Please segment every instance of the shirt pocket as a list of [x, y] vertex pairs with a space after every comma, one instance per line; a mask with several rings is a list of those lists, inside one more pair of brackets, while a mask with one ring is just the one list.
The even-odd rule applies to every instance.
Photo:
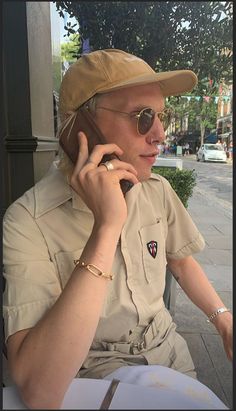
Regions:
[[166, 241], [164, 228], [162, 218], [158, 217], [156, 223], [148, 226], [143, 227], [139, 230], [139, 234], [141, 242], [142, 248], [142, 261], [146, 279], [148, 283], [155, 280], [159, 280], [161, 273], [165, 272], [167, 260], [166, 261], [165, 243]]
[[75, 260], [79, 259], [83, 251], [83, 248], [71, 251], [60, 251], [55, 254], [55, 258], [61, 283], [62, 287], [63, 288], [64, 288], [74, 269], [76, 264], [75, 265]]

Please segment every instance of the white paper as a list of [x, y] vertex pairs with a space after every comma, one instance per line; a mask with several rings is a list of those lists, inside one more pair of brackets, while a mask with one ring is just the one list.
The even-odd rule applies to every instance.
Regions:
[[62, 404], [61, 409], [76, 409], [80, 410], [95, 409], [99, 409], [105, 395], [110, 385], [110, 381], [101, 380], [97, 379], [77, 378], [72, 381], [68, 390], [67, 391]]
[[148, 409], [179, 409], [183, 410], [198, 409], [226, 409], [225, 405], [221, 401], [213, 402], [207, 398], [201, 398], [194, 396], [195, 392], [186, 394], [181, 391], [171, 390], [165, 387], [159, 388], [140, 386], [131, 384], [121, 383], [119, 385], [111, 403], [109, 409], [136, 409], [134, 410], [143, 409], [141, 410]]
[[[77, 378], [72, 381], [66, 393], [62, 404], [61, 409], [75, 409], [79, 410], [94, 409], [99, 409], [103, 399], [110, 385], [110, 381], [95, 379]], [[15, 385], [10, 387], [3, 387], [3, 410], [22, 409], [27, 409], [26, 405], [22, 401]]]
[[11, 386], [9, 387], [5, 387], [4, 386], [2, 395], [3, 403], [3, 410], [20, 409], [26, 409], [26, 407], [21, 400], [17, 390], [15, 386]]
[[[124, 383], [132, 384], [136, 387], [139, 386], [139, 392], [137, 389], [137, 394], [132, 401], [132, 408], [141, 409], [140, 404], [146, 401], [146, 395], [149, 391], [142, 391], [140, 386], [152, 387], [157, 391], [159, 398], [158, 402], [156, 396], [150, 392], [150, 398], [148, 403], [148, 407], [151, 408], [152, 401], [156, 402], [154, 408], [159, 409], [159, 408], [182, 409], [188, 408], [193, 409], [227, 409], [224, 403], [208, 387], [197, 380], [175, 370], [170, 368], [158, 365], [151, 365], [147, 366], [143, 365], [137, 366], [123, 366], [108, 375], [105, 379], [110, 380], [114, 378], [118, 379]], [[119, 401], [122, 395], [117, 393], [117, 397], [115, 397], [111, 405], [113, 407], [120, 408]], [[140, 392], [145, 400], [145, 401], [140, 397]], [[129, 390], [129, 394], [131, 397], [131, 387]]]
[[[206, 391], [201, 391], [197, 392], [196, 389], [189, 387], [187, 391], [185, 385], [180, 388], [178, 383], [174, 389], [174, 384], [170, 388], [166, 383], [155, 385], [155, 387], [146, 387], [148, 386], [120, 382], [114, 396], [109, 409], [189, 409], [228, 409], [210, 389], [211, 395], [207, 395]], [[74, 409], [78, 410], [99, 409], [101, 404], [110, 384], [109, 380], [88, 379], [84, 378], [78, 378], [73, 380], [65, 395], [64, 400], [60, 409]], [[3, 387], [3, 410], [22, 409], [28, 409], [21, 400], [16, 387]], [[193, 386], [197, 382], [189, 377], [188, 378], [194, 382]]]

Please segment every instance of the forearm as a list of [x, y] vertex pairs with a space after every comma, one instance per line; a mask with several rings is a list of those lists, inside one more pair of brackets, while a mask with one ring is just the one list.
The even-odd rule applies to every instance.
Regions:
[[[197, 306], [208, 316], [215, 312], [219, 307], [224, 307], [224, 304], [221, 299], [212, 286], [206, 276], [199, 264], [191, 257], [188, 257], [180, 260], [169, 260], [168, 265], [171, 271], [180, 285], [191, 300]], [[229, 360], [232, 360], [233, 353], [232, 352], [232, 331], [233, 327], [232, 314], [229, 312], [225, 312], [216, 316], [212, 321], [222, 338], [226, 354]]]
[[[168, 260], [168, 266], [181, 287], [185, 292], [194, 304], [197, 306], [208, 316], [217, 309], [224, 306], [224, 304], [219, 296], [209, 281], [207, 277], [201, 267], [192, 256], [179, 260]], [[217, 321], [215, 319], [214, 323], [217, 325]], [[227, 316], [227, 313], [223, 314]]]
[[[33, 407], [48, 408], [57, 408], [60, 404], [68, 386], [80, 368], [88, 352], [94, 336], [105, 298], [109, 281], [108, 279], [96, 277], [83, 268], [76, 267], [73, 272], [65, 288], [55, 304], [35, 327], [31, 329], [23, 341], [17, 354], [12, 360], [12, 366], [17, 384], [21, 389], [25, 401]], [[119, 230], [110, 228], [102, 229], [95, 228], [92, 233], [88, 242], [81, 256], [82, 261], [96, 265], [104, 272], [110, 273], [119, 236]], [[43, 393], [45, 393], [45, 404], [44, 402]]]

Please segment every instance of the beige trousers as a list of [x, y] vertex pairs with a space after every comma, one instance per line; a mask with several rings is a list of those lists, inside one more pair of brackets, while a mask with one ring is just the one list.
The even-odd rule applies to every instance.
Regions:
[[136, 327], [130, 336], [129, 341], [116, 342], [95, 341], [92, 345], [89, 354], [77, 376], [87, 378], [103, 378], [120, 367], [128, 365], [130, 366], [141, 365], [160, 365], [168, 367], [183, 373], [193, 378], [197, 378], [193, 363], [186, 341], [176, 331], [176, 325], [173, 321], [167, 309], [162, 308], [148, 325], [144, 329], [140, 327]]

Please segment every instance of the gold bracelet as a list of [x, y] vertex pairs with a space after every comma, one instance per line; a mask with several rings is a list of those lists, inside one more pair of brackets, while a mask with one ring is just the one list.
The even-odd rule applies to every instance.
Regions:
[[95, 276], [98, 277], [103, 277], [111, 280], [113, 279], [113, 275], [112, 274], [108, 274], [102, 271], [96, 266], [92, 264], [87, 264], [79, 260], [74, 260], [74, 263], [75, 265], [86, 269]]
[[209, 316], [208, 317], [207, 322], [212, 322], [215, 317], [220, 314], [225, 312], [229, 312], [230, 310], [225, 307], [220, 308], [218, 309]]

